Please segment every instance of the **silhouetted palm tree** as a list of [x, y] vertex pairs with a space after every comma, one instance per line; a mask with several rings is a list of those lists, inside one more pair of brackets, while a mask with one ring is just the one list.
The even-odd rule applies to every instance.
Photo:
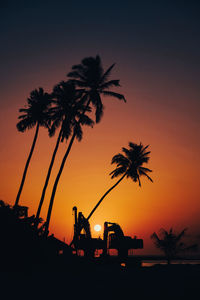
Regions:
[[[39, 219], [40, 214], [41, 210], [43, 204], [46, 191], [49, 181], [51, 173], [60, 142], [63, 142], [65, 138], [67, 140], [71, 134], [73, 126], [75, 121], [76, 123], [76, 118], [79, 118], [83, 110], [85, 111], [85, 107], [82, 102], [80, 102], [81, 93], [75, 89], [75, 85], [71, 82], [66, 82], [62, 81], [54, 87], [52, 95], [52, 102], [53, 106], [50, 110], [52, 124], [48, 134], [52, 137], [55, 133], [56, 129], [60, 127], [60, 131], [57, 140], [53, 153], [47, 174], [40, 201], [36, 215], [36, 220]], [[92, 123], [89, 119], [90, 125], [92, 125]]]
[[103, 106], [102, 102], [101, 95], [106, 96], [111, 96], [120, 100], [126, 101], [124, 95], [108, 90], [112, 87], [120, 87], [119, 80], [109, 80], [110, 75], [113, 68], [116, 64], [113, 64], [104, 72], [100, 56], [97, 55], [96, 57], [90, 57], [84, 58], [81, 62], [81, 64], [75, 65], [72, 67], [72, 71], [67, 75], [70, 79], [78, 87], [80, 87], [84, 95], [83, 100], [84, 101], [89, 104], [92, 103], [96, 110], [95, 112], [96, 116], [96, 124], [100, 121], [103, 114]]
[[[116, 93], [108, 90], [109, 88], [114, 86], [116, 87], [120, 86], [119, 84], [119, 80], [108, 80], [111, 72], [114, 66], [114, 64], [109, 67], [106, 72], [104, 72], [101, 61], [100, 57], [96, 56], [95, 58], [91, 57], [85, 58], [82, 60], [81, 64], [72, 66], [72, 70], [74, 70], [66, 75], [71, 79], [69, 80], [81, 89], [77, 90], [82, 94], [81, 102], [86, 104], [85, 109], [81, 115], [83, 117], [89, 106], [91, 102], [95, 108], [96, 122], [97, 123], [100, 121], [103, 113], [103, 106], [101, 98], [101, 95], [107, 96], [111, 96], [123, 101], [126, 102], [125, 97], [121, 94]], [[62, 161], [60, 168], [55, 181], [51, 197], [49, 209], [47, 216], [46, 227], [46, 235], [48, 232], [49, 222], [53, 203], [58, 183], [60, 177], [65, 164], [65, 162], [69, 154], [75, 138], [77, 135], [77, 129], [75, 128], [67, 149]], [[76, 126], [78, 128], [81, 122], [81, 117]]]
[[158, 234], [154, 232], [151, 236], [152, 240], [153, 240], [156, 247], [162, 251], [163, 251], [167, 260], [168, 264], [170, 264], [172, 259], [176, 257], [178, 255], [177, 254], [193, 249], [194, 251], [197, 247], [197, 245], [195, 244], [190, 246], [186, 246], [182, 241], [182, 240], [185, 235], [187, 228], [185, 228], [178, 234], [172, 231], [174, 230], [171, 228], [168, 233], [168, 231], [164, 229], [160, 229], [159, 236]]
[[80, 101], [71, 106], [70, 110], [66, 116], [63, 123], [63, 133], [61, 136], [61, 140], [65, 138], [68, 138], [71, 133], [72, 133], [72, 137], [70, 141], [66, 152], [61, 163], [60, 168], [56, 177], [52, 191], [48, 210], [47, 215], [45, 227], [45, 235], [49, 234], [48, 233], [49, 223], [50, 221], [53, 204], [59, 180], [63, 170], [65, 163], [66, 160], [71, 149], [74, 139], [75, 138], [77, 138], [78, 142], [82, 140], [82, 136], [83, 134], [81, 126], [85, 125], [93, 127], [94, 122], [85, 114], [86, 111], [90, 111], [90, 110], [89, 106], [85, 107], [85, 106], [81, 100]]
[[110, 192], [126, 177], [127, 178], [131, 178], [134, 182], [138, 182], [140, 187], [141, 185], [140, 177], [142, 176], [146, 176], [152, 183], [153, 181], [147, 173], [151, 172], [153, 171], [143, 166], [144, 163], [148, 163], [150, 156], [149, 158], [150, 151], [146, 152], [147, 147], [149, 146], [144, 147], [141, 143], [139, 145], [131, 142], [129, 144], [129, 149], [123, 147], [122, 150], [125, 154], [119, 154], [115, 155], [112, 159], [111, 164], [117, 164], [117, 168], [110, 173], [112, 179], [121, 175], [123, 176], [103, 195], [96, 205], [87, 218], [87, 220], [91, 217], [94, 212], [103, 200], [108, 194]]
[[26, 129], [30, 129], [36, 126], [35, 134], [34, 137], [30, 152], [27, 160], [26, 163], [21, 182], [16, 199], [15, 204], [15, 206], [17, 206], [19, 202], [20, 196], [22, 191], [26, 176], [28, 168], [34, 149], [38, 135], [39, 127], [42, 126], [48, 128], [50, 123], [49, 110], [49, 108], [51, 104], [51, 95], [48, 95], [50, 94], [44, 92], [43, 88], [39, 88], [37, 91], [37, 89], [33, 90], [30, 94], [30, 96], [27, 100], [27, 108], [25, 105], [25, 108], [19, 109], [19, 112], [24, 113], [17, 118], [21, 120], [17, 123], [17, 129], [22, 132], [26, 131]]

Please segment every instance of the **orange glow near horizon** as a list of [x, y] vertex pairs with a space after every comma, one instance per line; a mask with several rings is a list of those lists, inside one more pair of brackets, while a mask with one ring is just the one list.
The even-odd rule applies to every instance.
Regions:
[[[165, 97], [166, 103], [170, 98], [170, 92], [163, 95], [162, 90], [158, 88], [157, 95], [152, 88], [150, 96], [144, 93], [142, 87], [136, 87], [124, 76], [116, 75], [122, 80], [124, 89], [117, 89], [127, 97], [127, 104], [113, 99], [104, 98], [105, 112], [100, 124], [95, 125], [93, 129], [84, 127], [83, 139], [80, 143], [75, 141], [61, 177], [56, 194], [50, 226], [50, 233], [54, 233], [56, 237], [69, 243], [73, 235], [73, 222], [72, 207], [76, 205], [86, 218], [94, 206], [107, 189], [113, 185], [116, 179], [110, 180], [109, 173], [115, 168], [110, 163], [113, 156], [121, 151], [121, 147], [127, 147], [129, 141], [150, 145], [150, 161], [147, 167], [153, 170], [151, 176], [155, 183], [150, 182], [145, 178], [141, 178], [142, 188], [130, 180], [125, 179], [106, 197], [90, 220], [93, 236], [97, 235], [93, 229], [95, 224], [99, 224], [103, 227], [104, 221], [117, 222], [122, 228], [125, 235], [136, 236], [144, 239], [144, 249], [136, 252], [143, 254], [152, 253], [156, 251], [149, 236], [162, 227], [167, 229], [171, 227], [180, 230], [187, 226], [194, 234], [199, 234], [200, 195], [198, 174], [200, 141], [197, 137], [199, 122], [196, 116], [197, 104], [187, 109], [171, 107], [171, 104], [164, 106], [155, 101], [155, 97]], [[13, 106], [3, 108], [1, 122], [1, 199], [10, 204], [14, 203], [24, 167], [31, 145], [35, 129], [22, 133], [17, 132], [16, 127], [18, 109], [25, 104], [25, 99], [18, 98]], [[57, 137], [49, 138], [47, 132], [41, 128], [35, 150], [33, 155], [20, 201], [21, 205], [29, 206], [29, 215], [35, 214], [39, 201], [47, 170]], [[42, 210], [42, 216], [45, 220], [53, 182], [66, 147], [66, 143], [61, 143]], [[182, 100], [183, 106], [187, 99], [187, 95]], [[15, 97], [10, 90], [9, 98]], [[6, 119], [10, 119], [9, 123], [5, 125]]]

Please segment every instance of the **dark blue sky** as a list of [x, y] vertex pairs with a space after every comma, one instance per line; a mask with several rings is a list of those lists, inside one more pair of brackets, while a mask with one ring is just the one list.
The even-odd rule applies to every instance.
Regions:
[[2, 61], [1, 66], [2, 74], [5, 81], [9, 77], [20, 73], [19, 69], [28, 68], [31, 63], [36, 64], [40, 62], [41, 66], [59, 60], [71, 57], [72, 53], [77, 56], [94, 55], [100, 52], [108, 59], [112, 57], [121, 62], [130, 58], [137, 64], [147, 68], [152, 64], [165, 64], [170, 60], [177, 60], [193, 67], [194, 73], [199, 72], [200, 23], [199, 19], [200, 11], [200, 4], [195, 1], [12, 1], [3, 3], [1, 10], [1, 57]]

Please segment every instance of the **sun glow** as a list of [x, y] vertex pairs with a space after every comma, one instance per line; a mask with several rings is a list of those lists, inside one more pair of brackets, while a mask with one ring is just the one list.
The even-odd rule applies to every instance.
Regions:
[[101, 225], [97, 224], [94, 226], [94, 230], [97, 232], [101, 231]]

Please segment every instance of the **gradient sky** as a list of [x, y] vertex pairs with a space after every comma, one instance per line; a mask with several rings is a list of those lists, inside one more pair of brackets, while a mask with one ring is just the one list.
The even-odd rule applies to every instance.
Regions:
[[[49, 92], [56, 83], [65, 79], [72, 65], [80, 62], [82, 58], [99, 54], [105, 68], [116, 62], [112, 75], [112, 79], [120, 79], [121, 87], [117, 91], [124, 94], [127, 100], [126, 104], [110, 98], [104, 98], [105, 111], [102, 121], [92, 129], [85, 127], [83, 140], [74, 144], [58, 187], [49, 230], [61, 239], [65, 238], [66, 242], [71, 241], [73, 230], [72, 206], [77, 205], [79, 210], [86, 216], [106, 190], [116, 181], [109, 179], [109, 172], [113, 169], [110, 163], [112, 156], [121, 151], [121, 147], [127, 146], [129, 141], [150, 145], [151, 155], [149, 166], [152, 170], [153, 184], [143, 178], [141, 188], [129, 180], [124, 180], [104, 201], [91, 219], [91, 226], [109, 221], [120, 223], [126, 235], [137, 236], [144, 239], [144, 249], [141, 253], [154, 253], [155, 249], [149, 235], [163, 227], [167, 229], [173, 226], [178, 231], [188, 226], [188, 232], [195, 236], [200, 234], [200, 183], [199, 179], [200, 151], [200, 89], [199, 85], [200, 71], [200, 5], [193, 1], [136, 1], [118, 1], [33, 1], [17, 1], [1, 4], [1, 45], [0, 50], [1, 64], [0, 156], [1, 173], [0, 190], [0, 198], [9, 203], [14, 203], [24, 167], [34, 134], [34, 129], [23, 133], [17, 132], [16, 126], [19, 108], [23, 107], [30, 92], [40, 86]], [[35, 214], [56, 138], [48, 138], [47, 130], [41, 129], [21, 197], [21, 205], [27, 205], [31, 214]], [[47, 207], [54, 178], [66, 147], [65, 143], [60, 147], [54, 170], [42, 212], [42, 218], [46, 216]]]

